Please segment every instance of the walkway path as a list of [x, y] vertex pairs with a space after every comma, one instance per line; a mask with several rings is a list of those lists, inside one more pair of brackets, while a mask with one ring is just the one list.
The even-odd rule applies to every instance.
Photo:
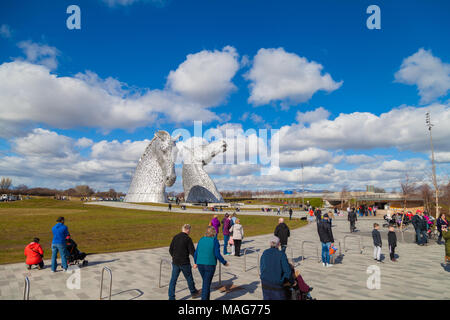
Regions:
[[[444, 246], [433, 244], [426, 247], [420, 247], [412, 243], [401, 243], [399, 238], [398, 256], [400, 261], [396, 263], [388, 262], [387, 241], [386, 233], [382, 233], [383, 241], [383, 254], [387, 257], [384, 264], [375, 264], [381, 270], [381, 288], [377, 290], [367, 290], [366, 282], [368, 277], [367, 268], [375, 263], [372, 257], [372, 242], [370, 235], [374, 219], [364, 218], [357, 222], [357, 226], [361, 231], [364, 247], [363, 254], [359, 253], [357, 238], [348, 238], [348, 250], [332, 268], [326, 268], [314, 258], [316, 245], [319, 245], [315, 223], [291, 232], [289, 243], [293, 251], [294, 262], [301, 271], [306, 282], [314, 288], [313, 296], [320, 299], [450, 299], [450, 269], [443, 265]], [[28, 274], [31, 284], [30, 299], [99, 299], [101, 271], [104, 266], [110, 267], [113, 273], [112, 299], [166, 299], [171, 268], [167, 263], [163, 263], [162, 282], [163, 287], [159, 289], [159, 270], [161, 258], [169, 259], [168, 247], [115, 253], [97, 254], [88, 257], [89, 265], [80, 269], [81, 279], [81, 288], [71, 290], [66, 287], [66, 282], [71, 274], [61, 272], [51, 273], [49, 268], [40, 271], [36, 270], [27, 271], [22, 263], [0, 265], [0, 299], [22, 299], [24, 276]], [[230, 263], [230, 267], [222, 267], [222, 287], [238, 286], [233, 290], [212, 290], [211, 299], [262, 299], [262, 295], [257, 266], [257, 252], [267, 248], [270, 235], [263, 235], [244, 239], [242, 249], [249, 249], [247, 260], [247, 271], [244, 272], [244, 257], [225, 256]], [[338, 218], [333, 221], [335, 238], [342, 241], [344, 236], [348, 234], [348, 222], [342, 218]], [[190, 299], [189, 289], [181, 274], [176, 293], [177, 299]], [[305, 243], [305, 253], [308, 257], [304, 261], [300, 257], [300, 245], [302, 240], [314, 241], [314, 245]], [[196, 269], [194, 273], [197, 286], [201, 288], [201, 279]], [[219, 288], [217, 270], [212, 287]], [[288, 258], [293, 253], [288, 249]], [[106, 286], [104, 295], [108, 294]]]

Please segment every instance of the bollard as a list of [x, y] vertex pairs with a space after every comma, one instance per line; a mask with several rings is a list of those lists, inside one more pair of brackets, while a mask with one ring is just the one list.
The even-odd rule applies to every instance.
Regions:
[[159, 275], [159, 280], [158, 284], [159, 288], [162, 288], [161, 282], [162, 274], [162, 266], [163, 262], [166, 262], [170, 264], [171, 262], [169, 260], [161, 258], [160, 262]]
[[100, 289], [100, 296], [99, 300], [102, 300], [102, 292], [103, 286], [104, 272], [105, 270], [109, 273], [110, 277], [109, 297], [108, 301], [109, 300], [111, 300], [112, 288], [112, 273], [111, 269], [105, 266], [104, 268], [103, 266], [102, 273]]
[[25, 282], [24, 291], [23, 300], [29, 300], [30, 284], [30, 282], [28, 276], [25, 276]]

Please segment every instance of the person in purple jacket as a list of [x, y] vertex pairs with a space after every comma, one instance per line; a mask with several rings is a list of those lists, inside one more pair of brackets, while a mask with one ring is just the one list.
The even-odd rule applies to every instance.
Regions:
[[217, 238], [219, 231], [219, 229], [220, 225], [221, 225], [217, 215], [214, 215], [213, 219], [211, 220], [210, 225], [214, 227], [216, 231], [216, 233], [215, 237]]
[[222, 219], [223, 229], [224, 240], [223, 253], [224, 255], [228, 255], [232, 254], [227, 252], [228, 243], [230, 239], [230, 233], [229, 229], [231, 228], [231, 220], [228, 213], [226, 213], [223, 220]]

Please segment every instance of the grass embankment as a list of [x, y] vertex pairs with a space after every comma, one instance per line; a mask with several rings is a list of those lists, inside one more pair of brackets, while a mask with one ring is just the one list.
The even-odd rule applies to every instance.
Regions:
[[[222, 213], [213, 213], [197, 214], [132, 210], [100, 206], [88, 205], [78, 201], [61, 201], [43, 198], [4, 203], [0, 203], [0, 264], [18, 262], [23, 262], [25, 258], [23, 254], [24, 247], [35, 237], [39, 237], [44, 250], [46, 259], [50, 258], [52, 237], [51, 228], [55, 225], [57, 217], [64, 216], [70, 232], [82, 251], [90, 253], [114, 252], [168, 246], [173, 236], [180, 231], [182, 224], [189, 223], [192, 227], [191, 236], [196, 243], [204, 233], [213, 214], [218, 214], [222, 220]], [[246, 237], [264, 234], [273, 233], [278, 217], [269, 217], [240, 215], [241, 223], [244, 227]], [[286, 222], [292, 230], [307, 224], [297, 219]]]

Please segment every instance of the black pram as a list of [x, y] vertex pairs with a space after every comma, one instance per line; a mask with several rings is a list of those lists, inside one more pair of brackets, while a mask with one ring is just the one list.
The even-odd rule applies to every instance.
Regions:
[[84, 266], [88, 264], [88, 260], [84, 260], [87, 255], [87, 254], [78, 250], [76, 242], [73, 239], [69, 238], [67, 239], [66, 240], [66, 247], [69, 255], [68, 256], [68, 264], [71, 265], [78, 265], [81, 261], [82, 266]]

